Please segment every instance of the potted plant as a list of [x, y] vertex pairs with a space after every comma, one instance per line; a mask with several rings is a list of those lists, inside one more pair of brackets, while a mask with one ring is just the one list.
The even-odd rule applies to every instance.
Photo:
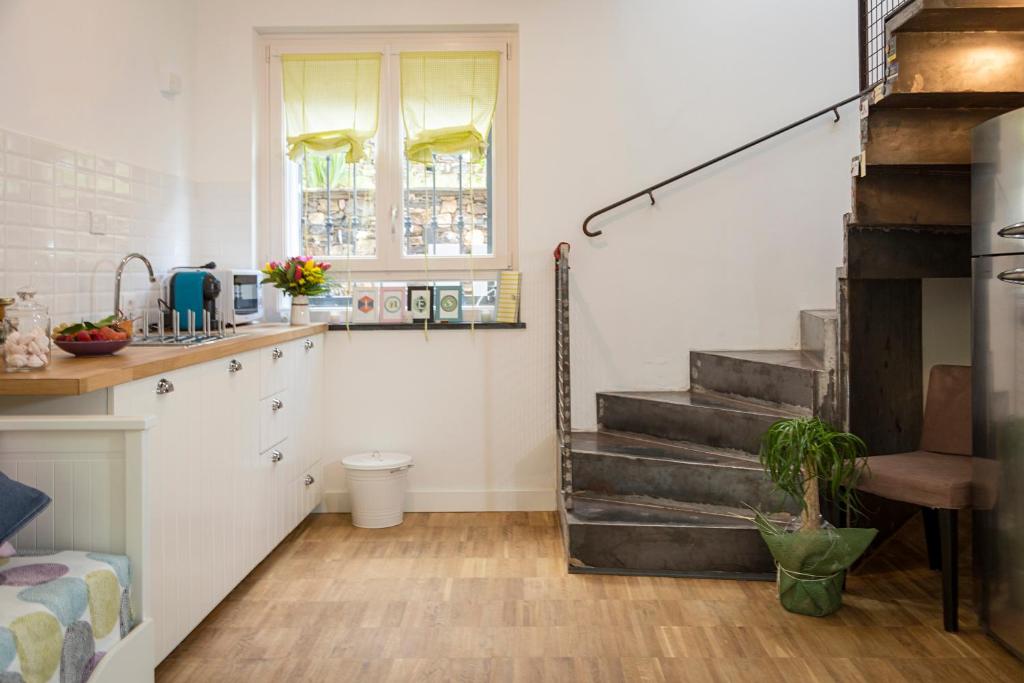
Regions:
[[780, 603], [789, 611], [814, 616], [823, 616], [833, 613], [841, 606], [842, 590], [846, 570], [867, 548], [877, 533], [876, 529], [838, 528], [822, 521], [820, 510], [820, 491], [824, 489], [831, 499], [848, 509], [857, 509], [856, 484], [866, 466], [866, 447], [860, 437], [836, 430], [815, 416], [777, 421], [763, 436], [760, 451], [760, 462], [771, 479], [781, 491], [801, 502], [802, 510], [798, 528], [785, 528], [759, 512], [754, 519], [777, 564]]
[[326, 274], [331, 264], [319, 262], [308, 256], [295, 256], [281, 262], [271, 261], [265, 264], [261, 271], [265, 276], [260, 284], [269, 283], [291, 297], [291, 313], [290, 320], [292, 325], [310, 324], [309, 297], [322, 295], [329, 292], [331, 283]]

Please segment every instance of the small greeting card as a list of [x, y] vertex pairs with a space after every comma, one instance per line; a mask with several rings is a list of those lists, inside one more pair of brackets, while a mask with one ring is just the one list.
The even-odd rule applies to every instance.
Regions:
[[406, 289], [403, 287], [382, 287], [380, 295], [380, 322], [384, 324], [401, 324], [404, 320], [404, 312], [406, 309]]
[[353, 287], [353, 304], [351, 321], [356, 324], [375, 323], [379, 322], [380, 310], [379, 306], [380, 292], [378, 287], [363, 286]]
[[412, 315], [413, 322], [433, 321], [433, 287], [429, 286], [408, 286], [408, 299], [407, 306]]
[[460, 322], [462, 319], [462, 287], [459, 285], [438, 285], [435, 289], [435, 320], [439, 322]]

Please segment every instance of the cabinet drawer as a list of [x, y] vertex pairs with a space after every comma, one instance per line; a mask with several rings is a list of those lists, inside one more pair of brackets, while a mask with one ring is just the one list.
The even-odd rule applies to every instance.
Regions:
[[272, 395], [260, 401], [260, 450], [264, 451], [281, 442], [291, 433], [291, 413], [294, 408], [289, 405], [289, 392], [283, 391]]
[[294, 361], [293, 357], [294, 345], [281, 343], [273, 346], [263, 348], [258, 351], [260, 355], [260, 397], [265, 398], [282, 391], [289, 387], [291, 368]]
[[299, 479], [299, 484], [302, 489], [302, 517], [304, 517], [321, 504], [322, 496], [322, 471], [321, 462], [317, 461], [314, 465], [307, 470]]

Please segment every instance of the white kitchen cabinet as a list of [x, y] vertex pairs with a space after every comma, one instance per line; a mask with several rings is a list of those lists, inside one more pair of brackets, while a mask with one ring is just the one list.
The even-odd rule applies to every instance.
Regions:
[[261, 451], [266, 451], [282, 441], [292, 433], [291, 426], [291, 417], [296, 411], [296, 407], [290, 401], [289, 391], [283, 390], [260, 400], [259, 407], [259, 423], [260, 441], [259, 446]]
[[206, 474], [202, 477], [201, 487], [208, 505], [204, 512], [210, 533], [206, 534], [210, 560], [215, 572], [209, 586], [208, 605], [215, 606], [237, 583], [236, 577], [247, 572], [256, 556], [253, 514], [242, 512], [253, 508], [253, 503], [247, 493], [256, 475], [256, 464], [258, 416], [251, 410], [224, 408], [228, 406], [245, 407], [259, 389], [259, 359], [256, 351], [251, 351], [210, 362], [202, 366], [201, 393], [202, 414], [199, 425], [200, 440]]
[[321, 501], [323, 370], [323, 333], [257, 349], [114, 387], [110, 393], [110, 412], [115, 415], [157, 417], [150, 441], [154, 448], [147, 454], [153, 471], [150, 511], [153, 557], [153, 613], [159, 662]]
[[158, 659], [162, 659], [205, 616], [203, 596], [205, 591], [197, 590], [197, 584], [210, 559], [202, 556], [205, 547], [201, 535], [207, 522], [203, 514], [201, 480], [206, 474], [205, 450], [200, 441], [202, 366], [193, 366], [116, 387], [112, 393], [112, 414], [126, 416], [156, 416], [156, 422], [150, 433], [150, 450], [146, 453], [153, 483], [147, 503], [150, 509], [149, 540], [153, 561], [147, 569], [151, 574], [152, 602]]
[[321, 461], [318, 460], [307, 470], [299, 481], [302, 498], [301, 505], [301, 517], [303, 518], [319, 506], [322, 500], [322, 470]]
[[258, 350], [260, 358], [260, 372], [261, 380], [259, 398], [265, 398], [283, 390], [289, 385], [291, 378], [291, 369], [294, 353], [289, 352], [294, 342], [286, 342], [265, 347]]
[[323, 378], [324, 372], [324, 339], [323, 334], [293, 341], [293, 369], [298, 385], [307, 388], [302, 392], [292, 392], [292, 401], [296, 407], [296, 412], [304, 416], [303, 429], [293, 431], [301, 458], [295, 471], [295, 476], [303, 475], [321, 456], [325, 413], [323, 404], [324, 398]]

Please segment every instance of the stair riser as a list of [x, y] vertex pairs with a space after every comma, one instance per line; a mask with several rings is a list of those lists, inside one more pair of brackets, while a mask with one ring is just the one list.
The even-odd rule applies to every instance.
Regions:
[[848, 225], [845, 232], [845, 253], [846, 277], [853, 279], [915, 279], [945, 277], [971, 277], [971, 233], [969, 228], [911, 227], [892, 228]]
[[766, 545], [755, 529], [691, 528], [687, 527], [572, 524], [569, 529], [569, 566], [579, 569], [597, 569], [611, 571], [709, 575], [733, 574], [766, 576], [774, 573], [774, 564]]
[[712, 408], [653, 401], [637, 398], [598, 394], [598, 419], [603, 428], [649, 435], [663, 438], [704, 444], [715, 447], [736, 449], [752, 453], [758, 452], [762, 434], [778, 419], [771, 416]]
[[766, 477], [762, 471], [685, 463], [666, 460], [642, 459], [611, 455], [574, 452], [572, 456], [574, 490], [611, 494], [647, 496], [685, 502], [694, 502], [742, 508], [749, 505], [759, 510], [797, 512], [800, 507], [788, 500]]
[[690, 368], [691, 388], [750, 398], [758, 400], [804, 408], [810, 411], [818, 405], [817, 386], [819, 372], [769, 363], [762, 363], [698, 352], [690, 352]]
[[887, 93], [955, 92], [974, 93], [1024, 92], [1024, 32], [961, 32], [937, 33], [911, 32], [894, 35], [891, 43], [895, 49], [895, 60], [889, 64], [889, 75], [896, 71], [896, 77], [886, 82]]
[[937, 109], [923, 108], [900, 109], [872, 108], [869, 116], [861, 120], [863, 147], [868, 165], [969, 165], [971, 161], [971, 130], [977, 125], [1006, 111], [1006, 109]]
[[853, 182], [853, 222], [862, 225], [938, 225], [943, 226], [970, 225], [971, 220], [970, 187], [970, 175], [966, 173], [902, 173], [872, 170], [864, 177], [854, 177]]
[[834, 313], [830, 315], [825, 315], [816, 311], [801, 311], [800, 320], [800, 330], [801, 350], [817, 358], [827, 369], [836, 367], [838, 336], [838, 316]]

